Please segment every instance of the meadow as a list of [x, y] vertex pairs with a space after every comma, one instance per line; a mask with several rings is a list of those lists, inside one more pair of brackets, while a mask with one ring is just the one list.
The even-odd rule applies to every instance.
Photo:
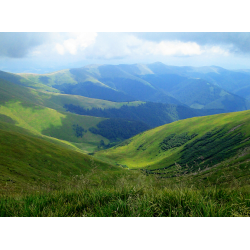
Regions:
[[178, 183], [171, 181], [162, 180], [146, 176], [141, 173], [135, 172], [114, 177], [110, 182], [111, 176], [108, 179], [98, 178], [93, 172], [85, 176], [81, 175], [73, 178], [66, 183], [59, 178], [58, 187], [48, 185], [42, 189], [37, 187], [29, 195], [25, 192], [17, 194], [6, 194], [1, 196], [0, 201], [0, 216], [12, 216], [33, 217], [40, 216], [72, 217], [76, 216], [101, 217], [207, 217], [227, 217], [250, 216], [250, 191], [249, 186], [241, 187], [221, 188], [216, 186], [210, 188], [191, 186], [184, 182]]

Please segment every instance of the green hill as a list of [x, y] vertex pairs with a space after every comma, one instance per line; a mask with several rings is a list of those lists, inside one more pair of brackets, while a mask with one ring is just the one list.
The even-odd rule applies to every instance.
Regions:
[[38, 84], [43, 84], [58, 89], [61, 93], [85, 96], [87, 97], [108, 100], [118, 102], [132, 101], [136, 100], [145, 101], [153, 101], [166, 103], [181, 104], [181, 103], [171, 96], [158, 90], [149, 82], [137, 76], [137, 73], [141, 72], [141, 74], [150, 73], [146, 66], [137, 64], [139, 65], [133, 65], [126, 67], [126, 65], [90, 65], [80, 68], [60, 71], [49, 74], [40, 75], [36, 74], [18, 74], [25, 79], [32, 81]]
[[51, 87], [44, 84], [40, 82], [35, 82], [27, 78], [22, 77], [20, 74], [16, 74], [2, 71], [0, 71], [0, 79], [8, 81], [22, 86], [30, 87], [36, 89], [52, 92], [60, 92], [56, 89]]
[[221, 163], [238, 155], [250, 158], [249, 153], [244, 153], [250, 145], [250, 111], [243, 111], [241, 112], [228, 113], [203, 117], [197, 117], [179, 121], [173, 122], [139, 134], [115, 147], [107, 150], [97, 152], [95, 156], [101, 159], [107, 159], [114, 163], [125, 165], [131, 169], [142, 168], [151, 171], [164, 174], [162, 176], [174, 176], [176, 169], [181, 168], [180, 174], [187, 174], [196, 173], [207, 168], [212, 168]]
[[89, 156], [75, 151], [45, 140], [36, 136], [34, 136], [28, 131], [6, 123], [0, 122], [0, 185], [1, 193], [8, 191], [12, 192], [23, 189], [27, 191], [37, 187], [45, 188], [51, 185], [51, 189], [54, 185], [58, 185], [58, 174], [63, 181], [70, 180], [73, 176], [83, 174], [85, 175], [93, 169], [100, 174], [104, 173], [106, 171], [121, 171], [121, 168], [111, 166], [103, 162], [96, 160]]
[[248, 89], [249, 75], [245, 73], [229, 71], [215, 66], [195, 68], [196, 67], [180, 67], [170, 66], [160, 63], [153, 64], [113, 65], [88, 65], [84, 67], [76, 69], [64, 70], [48, 74], [41, 75], [35, 74], [18, 74], [24, 78], [37, 84], [43, 84], [56, 89], [63, 93], [83, 96], [119, 102], [120, 101], [129, 101], [138, 100], [148, 102], [156, 102], [188, 106], [192, 108], [203, 109], [223, 109], [223, 112], [230, 112], [246, 110], [250, 108], [250, 102], [244, 98], [249, 96]]
[[89, 110], [93, 108], [98, 108], [102, 109], [107, 108], [119, 108], [124, 105], [133, 106], [138, 106], [141, 102], [123, 103], [118, 103], [79, 96], [63, 95], [63, 94], [43, 92], [15, 84], [4, 80], [0, 80], [0, 121], [11, 123], [23, 128], [27, 129], [36, 135], [44, 135], [62, 140], [75, 148], [79, 148], [87, 153], [92, 152], [97, 149], [97, 148], [102, 140], [107, 145], [110, 141], [110, 140], [100, 135], [91, 133], [88, 128], [96, 128], [97, 124], [106, 119], [90, 116], [77, 115], [65, 112], [64, 104], [72, 103], [84, 107]]
[[139, 101], [131, 102], [114, 102], [103, 100], [90, 98], [82, 96], [76, 95], [71, 95], [56, 93], [48, 92], [40, 90], [37, 90], [16, 84], [12, 82], [4, 80], [3, 81], [0, 76], [0, 103], [3, 103], [9, 100], [16, 99], [22, 101], [31, 102], [35, 104], [43, 106], [54, 109], [60, 111], [67, 111], [64, 107], [65, 104], [69, 104], [78, 105], [86, 109], [99, 108], [103, 109], [110, 108], [119, 108], [124, 105], [133, 106], [137, 106], [144, 102]]

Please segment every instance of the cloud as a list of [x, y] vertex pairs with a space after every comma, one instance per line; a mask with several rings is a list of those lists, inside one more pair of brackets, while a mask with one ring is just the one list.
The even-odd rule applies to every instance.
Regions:
[[[109, 63], [113, 64], [128, 63], [148, 63], [158, 61], [168, 64], [179, 65], [217, 65], [220, 61], [220, 66], [232, 64], [235, 65], [235, 58], [247, 59], [249, 54], [245, 53], [242, 57], [242, 51], [247, 51], [249, 37], [249, 33], [147, 33], [109, 32], [94, 33], [74, 33], [65, 32], [61, 33], [0, 33], [0, 58], [3, 62], [7, 60], [18, 61], [21, 65], [25, 60], [30, 62], [31, 67], [36, 64], [42, 67], [58, 67], [60, 64], [62, 68], [73, 67], [94, 63]], [[244, 62], [241, 67], [249, 65]], [[20, 60], [12, 60], [12, 58], [20, 58]], [[239, 67], [239, 60], [236, 66]]]
[[208, 45], [202, 46], [195, 42], [175, 40], [167, 40], [155, 41], [143, 39], [138, 37], [132, 33], [105, 33], [99, 35], [96, 41], [95, 45], [85, 51], [85, 56], [90, 59], [114, 59], [121, 58], [119, 59], [132, 58], [159, 56], [167, 57], [172, 56], [197, 56], [205, 54], [217, 54], [226, 56], [230, 53], [223, 48], [217, 45]]
[[0, 57], [20, 58], [24, 57], [36, 47], [46, 42], [47, 41], [49, 41], [50, 37], [49, 33], [39, 33], [19, 32], [1, 32], [0, 35]]
[[56, 51], [59, 53], [57, 54], [64, 55], [65, 51], [64, 46], [58, 43], [55, 45]]
[[139, 33], [130, 33], [137, 37], [137, 38], [149, 41], [159, 42], [164, 41], [172, 41], [177, 40], [183, 42], [194, 42], [202, 46], [208, 45], [213, 46], [218, 46], [222, 47], [225, 46], [230, 48], [230, 52], [235, 53], [250, 53], [250, 32], [159, 32], [155, 33], [151, 32], [143, 32]]
[[156, 45], [156, 50], [158, 53], [156, 54], [161, 54], [167, 56], [171, 55], [181, 56], [185, 56], [200, 55], [202, 52], [200, 46], [196, 43], [192, 42], [188, 42], [172, 41], [174, 42], [168, 41], [163, 41], [157, 44]]
[[62, 44], [56, 44], [55, 47], [58, 53], [62, 55], [66, 52], [68, 52], [73, 55], [76, 55], [79, 49], [81, 51], [85, 49], [89, 46], [95, 43], [96, 37], [97, 37], [97, 33], [73, 33], [72, 35], [76, 37], [74, 38], [67, 39], [62, 42]]

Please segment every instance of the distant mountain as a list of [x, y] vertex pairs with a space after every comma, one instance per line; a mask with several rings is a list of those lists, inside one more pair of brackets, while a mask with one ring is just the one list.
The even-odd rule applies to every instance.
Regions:
[[[86, 96], [87, 97], [119, 102], [132, 101], [140, 100], [141, 101], [147, 101], [167, 103], [177, 104], [181, 105], [182, 103], [171, 96], [157, 89], [148, 82], [133, 74], [132, 76], [133, 70], [137, 73], [142, 72], [147, 73], [147, 70], [143, 68], [143, 66], [132, 67], [127, 67], [123, 65], [90, 65], [82, 68], [76, 69], [65, 70], [43, 75], [31, 74], [19, 74], [24, 78], [35, 83], [44, 84], [58, 90], [62, 93]], [[126, 68], [129, 72], [125, 72]]]
[[210, 83], [206, 80], [193, 78], [172, 74], [155, 75], [144, 75], [143, 79], [150, 81], [152, 85], [171, 95], [176, 99], [180, 101], [188, 106], [192, 108], [203, 109], [222, 109], [226, 112], [230, 112], [237, 111], [246, 110], [250, 108], [250, 102], [239, 96], [230, 93], [221, 88], [217, 85]]
[[[127, 65], [90, 65], [77, 69], [63, 70], [44, 75], [34, 74], [13, 74], [1, 71], [0, 78], [13, 82], [19, 85], [45, 91], [59, 92], [70, 95], [77, 95], [116, 102], [129, 102], [137, 100], [147, 102], [154, 102], [180, 105], [198, 109], [219, 109], [223, 112], [230, 112], [250, 109], [250, 102], [245, 99], [250, 95], [250, 74], [245, 71], [240, 72], [230, 71], [216, 66], [195, 68], [196, 67], [182, 67], [170, 66], [160, 63], [155, 63], [146, 65], [141, 64]], [[64, 104], [76, 104], [69, 102]], [[54, 95], [53, 99], [57, 98]]]
[[228, 70], [221, 67], [216, 66], [194, 67], [183, 67], [169, 66], [162, 63], [156, 63], [147, 65], [152, 72], [157, 75], [161, 75], [174, 74], [185, 77], [200, 78], [205, 80], [225, 90], [242, 97], [250, 100], [250, 70], [247, 69], [243, 70]]
[[138, 100], [148, 102], [156, 102], [181, 105], [199, 109], [222, 109], [227, 112], [246, 110], [250, 108], [250, 102], [243, 97], [248, 97], [250, 74], [243, 72], [230, 71], [216, 66], [195, 68], [197, 67], [185, 67], [169, 66], [162, 63], [152, 63], [154, 64], [112, 65], [88, 65], [82, 68], [59, 71], [54, 73], [41, 75], [31, 74], [19, 74], [23, 77], [28, 80], [51, 87], [60, 91], [61, 93], [79, 95], [118, 102], [119, 101], [133, 101]]
[[[109, 139], [97, 133], [93, 133], [88, 129], [97, 127], [99, 123], [108, 119], [104, 118], [73, 114], [65, 111], [63, 107], [66, 103], [72, 103], [76, 105], [80, 105], [88, 109], [97, 108], [114, 108], [118, 109], [125, 104], [131, 106], [140, 104], [142, 102], [120, 103], [113, 103], [108, 101], [86, 98], [87, 97], [62, 95], [57, 93], [43, 92], [22, 86], [0, 79], [0, 122], [2, 122], [15, 125], [16, 127], [26, 129], [32, 135], [38, 136], [40, 138], [55, 143], [74, 150], [87, 153], [92, 152], [97, 149], [101, 141], [107, 145], [111, 142]], [[127, 131], [125, 137], [119, 139], [127, 139], [128, 135], [132, 136], [149, 128], [146, 124], [143, 125], [139, 122], [134, 122], [133, 124], [129, 124], [125, 121], [121, 120], [118, 129]], [[117, 132], [119, 135], [120, 131]]]

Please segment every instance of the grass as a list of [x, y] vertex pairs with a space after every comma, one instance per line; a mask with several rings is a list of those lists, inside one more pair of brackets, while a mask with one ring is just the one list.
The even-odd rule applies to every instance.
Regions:
[[185, 216], [192, 217], [208, 217], [249, 216], [250, 212], [249, 153], [250, 149], [244, 148], [234, 157], [197, 174], [177, 175], [171, 178], [161, 178], [158, 174], [150, 175], [138, 170], [131, 170], [100, 161], [90, 156], [79, 153], [35, 136], [29, 131], [19, 127], [5, 123], [0, 123], [0, 203], [0, 216], [4, 217], [13, 216], [31, 217], [42, 216], [80, 216], [123, 217], [127, 216], [134, 217], [181, 217]]
[[[250, 142], [247, 138], [250, 137], [250, 111], [244, 111], [240, 112], [228, 113], [223, 114], [192, 118], [174, 122], [173, 123], [164, 125], [137, 135], [123, 143], [119, 146], [98, 152], [94, 155], [98, 158], [127, 166], [134, 169], [141, 168], [154, 169], [167, 168], [174, 165], [175, 163], [180, 161], [184, 153], [183, 151], [186, 145], [200, 138], [214, 129], [218, 130], [223, 129], [224, 133], [220, 135], [222, 141], [230, 135], [236, 135], [240, 133], [242, 136], [242, 143], [230, 144], [230, 150], [235, 150], [235, 154], [241, 147], [247, 147]], [[178, 147], [167, 150], [162, 150], [161, 146], [164, 139], [172, 134], [175, 134], [179, 136], [184, 133], [187, 133], [189, 137], [193, 134], [199, 134], [192, 139], [186, 142]], [[237, 128], [229, 132], [229, 131], [234, 128]], [[201, 157], [202, 155], [196, 156]]]
[[[89, 116], [82, 116], [65, 112], [64, 104], [71, 103], [87, 108], [109, 108], [107, 107], [119, 108], [123, 105], [138, 105], [142, 102], [124, 103], [117, 103], [101, 100], [88, 98], [80, 96], [75, 96], [44, 92], [24, 87], [4, 80], [0, 80], [0, 121], [10, 123], [29, 130], [36, 135], [43, 135], [56, 138], [67, 144], [79, 149], [86, 153], [94, 152], [102, 139], [107, 144], [111, 141], [99, 135], [93, 134], [87, 130], [91, 127], [93, 127], [106, 118], [101, 118]], [[78, 124], [88, 131], [86, 132], [83, 137], [76, 137], [72, 127], [74, 124]]]
[[129, 176], [124, 175], [119, 178], [112, 184], [102, 179], [94, 180], [87, 177], [81, 176], [75, 179], [65, 187], [55, 191], [34, 190], [33, 194], [21, 194], [13, 196], [4, 196], [0, 197], [0, 216], [18, 216], [27, 217], [61, 216], [66, 217], [70, 216], [107, 217], [227, 217], [250, 216], [250, 191], [248, 187], [230, 189], [214, 187], [215, 188], [202, 188], [186, 187], [182, 185], [172, 185], [165, 181], [149, 179], [145, 180], [145, 176], [139, 173], [134, 173]]
[[62, 112], [66, 111], [64, 107], [65, 104], [73, 104], [82, 107], [86, 109], [99, 108], [105, 109], [106, 108], [119, 108], [124, 105], [133, 106], [137, 106], [143, 102], [138, 101], [132, 102], [114, 102], [103, 100], [85, 97], [83, 96], [71, 95], [56, 93], [34, 89], [23, 86], [1, 79], [0, 80], [0, 104], [3, 105], [7, 102], [13, 100], [23, 102], [29, 102], [38, 105], [47, 107]]
[[[34, 187], [47, 185], [48, 184], [56, 186], [58, 182], [58, 175], [60, 175], [65, 181], [76, 175], [85, 174], [95, 169], [100, 176], [105, 175], [105, 171], [112, 173], [115, 171], [124, 171], [123, 169], [97, 160], [90, 156], [51, 142], [45, 140], [41, 138], [33, 136], [29, 131], [23, 133], [22, 129], [17, 129], [14, 131], [8, 131], [9, 127], [7, 123], [7, 129], [0, 129], [0, 193], [8, 192], [13, 193], [18, 192], [23, 189], [27, 192]], [[13, 125], [14, 128], [17, 128]]]
[[46, 85], [42, 83], [36, 82], [35, 83], [32, 79], [28, 79], [23, 77], [19, 74], [10, 73], [2, 71], [0, 71], [0, 75], [1, 81], [2, 79], [13, 83], [19, 85], [33, 88], [45, 91], [54, 92], [59, 92], [58, 90], [52, 87]]
[[[92, 117], [88, 116], [82, 116], [69, 113], [65, 113], [56, 111], [56, 110], [28, 103], [16, 101], [10, 101], [1, 106], [0, 107], [1, 121], [8, 122], [7, 117], [17, 126], [28, 130], [35, 135], [43, 135], [55, 138], [60, 140], [66, 142], [74, 147], [79, 146], [84, 152], [88, 153], [88, 144], [94, 146], [93, 150], [95, 150], [99, 144], [100, 140], [104, 140], [106, 144], [109, 143], [109, 140], [99, 135], [92, 134], [88, 129], [91, 127], [95, 127], [99, 122], [105, 119], [105, 118]], [[82, 126], [87, 132], [81, 137], [77, 137], [73, 128], [73, 124], [78, 124]]]
[[[249, 111], [194, 118], [165, 125], [138, 135], [121, 144], [119, 147], [96, 153], [94, 158], [76, 151], [82, 151], [94, 150], [95, 145], [101, 138], [94, 138], [88, 131], [83, 138], [74, 138], [73, 124], [79, 124], [86, 129], [90, 126], [95, 126], [99, 118], [74, 115], [46, 107], [46, 105], [56, 105], [60, 108], [64, 100], [77, 99], [65, 95], [44, 93], [33, 90], [27, 90], [17, 85], [11, 85], [7, 82], [1, 82], [0, 109], [0, 216], [113, 216], [153, 217], [158, 216], [191, 216], [220, 216], [250, 216], [250, 185], [249, 181], [250, 171], [249, 155], [250, 151], [250, 132]], [[229, 150], [235, 150], [235, 154], [230, 154], [230, 159], [224, 159], [203, 169], [198, 169], [203, 163], [198, 163], [197, 168], [189, 173], [183, 173], [183, 167], [178, 163], [187, 145], [193, 145], [198, 138], [201, 142], [223, 144], [223, 139], [229, 136], [242, 134], [240, 141], [230, 146]], [[215, 128], [223, 132], [219, 138], [216, 132], [206, 141], [206, 134]], [[133, 168], [147, 168], [147, 171], [131, 170]], [[163, 167], [174, 165], [170, 170]], [[94, 102], [95, 105], [105, 105], [102, 103]], [[122, 163], [130, 168], [120, 167]], [[86, 104], [91, 106], [92, 99]], [[80, 97], [78, 102], [85, 102]], [[198, 134], [192, 139], [192, 134]], [[97, 159], [105, 159], [106, 162]], [[165, 147], [161, 149], [164, 143]]]

